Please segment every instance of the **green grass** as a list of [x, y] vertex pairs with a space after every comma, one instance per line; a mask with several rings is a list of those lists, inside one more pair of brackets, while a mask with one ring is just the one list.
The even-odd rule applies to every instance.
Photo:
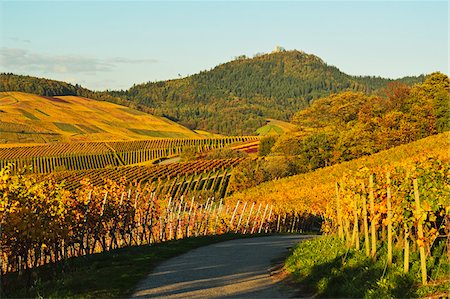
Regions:
[[256, 130], [256, 132], [260, 135], [264, 135], [262, 136], [269, 134], [269, 133], [276, 134], [280, 135], [284, 133], [283, 129], [275, 125], [271, 124], [268, 124]]
[[450, 283], [442, 280], [447, 278], [450, 270], [450, 264], [442, 252], [445, 247], [443, 242], [434, 248], [434, 255], [441, 258], [428, 258], [427, 263], [428, 274], [432, 279], [443, 282], [435, 285], [425, 286], [420, 285], [418, 254], [411, 254], [410, 273], [403, 274], [403, 258], [401, 250], [395, 250], [394, 255], [394, 262], [391, 268], [386, 268], [385, 248], [379, 248], [377, 262], [365, 256], [364, 250], [356, 251], [347, 249], [341, 240], [330, 236], [324, 236], [303, 242], [297, 246], [292, 254], [285, 262], [285, 268], [301, 286], [301, 288], [311, 295], [315, 294], [317, 297], [348, 298], [405, 298], [422, 297], [433, 294], [446, 292], [450, 287]]
[[[226, 235], [199, 237], [162, 243], [150, 246], [146, 245], [119, 249], [99, 254], [71, 259], [54, 265], [47, 265], [26, 273], [19, 276], [15, 273], [9, 274], [3, 278], [3, 283], [7, 285], [7, 290], [3, 289], [0, 297], [10, 297], [14, 298], [31, 297], [58, 298], [115, 298], [128, 296], [138, 282], [142, 279], [159, 263], [167, 259], [186, 252], [192, 249], [210, 244], [238, 238], [249, 237], [249, 235], [226, 234]], [[27, 293], [26, 282], [28, 277], [32, 286]]]
[[39, 121], [40, 119], [31, 113], [27, 111], [22, 109], [18, 109], [24, 116], [31, 120], [34, 120]]
[[98, 133], [105, 132], [104, 130], [94, 125], [90, 125], [78, 124], [76, 125], [81, 128], [83, 130], [88, 133]]
[[84, 132], [78, 128], [71, 124], [67, 123], [54, 122], [55, 126], [56, 126], [61, 130], [65, 132], [80, 134], [84, 134]]

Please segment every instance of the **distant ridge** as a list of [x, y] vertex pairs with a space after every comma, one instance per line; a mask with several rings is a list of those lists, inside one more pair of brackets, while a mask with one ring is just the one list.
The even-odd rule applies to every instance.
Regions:
[[93, 92], [79, 86], [57, 81], [7, 74], [0, 74], [0, 91], [20, 91], [31, 92], [42, 95], [77, 95], [122, 104], [168, 118], [190, 128], [224, 134], [255, 134], [256, 129], [264, 125], [267, 118], [289, 121], [293, 114], [309, 105], [313, 100], [338, 92], [348, 90], [370, 93], [376, 92], [391, 82], [398, 81], [408, 84], [423, 82], [425, 76], [407, 77], [397, 80], [366, 76], [351, 76], [342, 72], [336, 67], [327, 65], [320, 57], [300, 51], [286, 51], [280, 49], [269, 54], [258, 54], [251, 58], [239, 56], [234, 60], [217, 66], [212, 69], [185, 78], [156, 82], [150, 82], [136, 85], [125, 91], [115, 91]]

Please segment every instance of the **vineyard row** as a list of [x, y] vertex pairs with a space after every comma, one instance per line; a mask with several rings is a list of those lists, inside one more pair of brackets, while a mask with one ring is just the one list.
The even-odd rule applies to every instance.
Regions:
[[[3, 168], [10, 164], [14, 165], [15, 169], [19, 169], [31, 165], [33, 173], [48, 173], [67, 170], [71, 171], [76, 170], [83, 170], [122, 166], [142, 163], [162, 158], [180, 155], [187, 148], [194, 148], [196, 152], [201, 152], [223, 147], [238, 142], [242, 142], [256, 137], [252, 136], [244, 137], [233, 137], [210, 139], [167, 139], [156, 141], [136, 141], [126, 142], [92, 143], [99, 148], [102, 145], [107, 145], [108, 151], [103, 151], [86, 153], [76, 147], [89, 147], [89, 143], [79, 144], [74, 143], [39, 146], [38, 150], [34, 151], [34, 147], [19, 147], [12, 149], [4, 149], [0, 148], [0, 168]], [[65, 151], [52, 150], [53, 146]]]
[[147, 166], [129, 166], [110, 169], [98, 169], [85, 171], [61, 172], [51, 175], [56, 181], [60, 182], [64, 181], [66, 190], [74, 191], [82, 186], [81, 180], [88, 179], [90, 184], [97, 186], [102, 186], [105, 182], [105, 178], [114, 181], [118, 181], [123, 179], [133, 185], [142, 185], [149, 184], [156, 194], [168, 194], [171, 196], [180, 196], [193, 191], [207, 191], [217, 194], [221, 196], [225, 196], [232, 168], [245, 159], [242, 158], [231, 158], [233, 159], [211, 160], [205, 160], [183, 163], [176, 163], [167, 165]]
[[[276, 213], [269, 204], [258, 203], [238, 202], [234, 205], [225, 204], [221, 199], [209, 198], [204, 202], [195, 201], [193, 197], [186, 200], [182, 195], [176, 200], [165, 197], [157, 197], [149, 188], [139, 192], [101, 192], [92, 189], [88, 192], [80, 192], [74, 201], [67, 202], [69, 206], [60, 214], [52, 215], [43, 207], [38, 215], [34, 215], [41, 221], [30, 222], [25, 230], [17, 230], [16, 215], [21, 212], [21, 207], [7, 209], [3, 215], [1, 243], [2, 255], [2, 273], [16, 272], [73, 257], [97, 253], [127, 246], [150, 244], [194, 236], [221, 234], [229, 232], [247, 234], [281, 232], [297, 232], [311, 229], [314, 224], [310, 217], [293, 213]], [[44, 218], [47, 225], [40, 226]]]
[[[422, 284], [426, 284], [430, 278], [426, 268], [427, 260], [438, 260], [442, 258], [450, 259], [450, 204], [449, 200], [450, 190], [450, 177], [449, 166], [439, 161], [432, 159], [417, 165], [413, 173], [397, 167], [396, 172], [383, 171], [364, 177], [363, 173], [355, 177], [345, 177], [336, 187], [336, 203], [334, 207], [335, 213], [332, 230], [352, 248], [359, 250], [364, 250], [367, 256], [377, 260], [380, 247], [385, 247], [387, 251], [386, 264], [389, 268], [393, 263], [393, 252], [395, 248], [401, 248], [403, 253], [403, 272], [408, 274], [411, 263], [411, 252], [418, 252], [420, 259], [421, 278]], [[437, 245], [442, 241], [446, 242], [447, 254], [443, 252], [436, 252]]]
[[135, 152], [147, 150], [160, 149], [158, 150], [172, 149], [176, 151], [186, 147], [196, 147], [204, 149], [210, 149], [223, 147], [228, 145], [258, 140], [259, 136], [232, 136], [228, 137], [197, 139], [155, 139], [130, 141], [88, 142], [52, 143], [39, 145], [27, 146], [0, 147], [0, 160], [20, 159], [25, 158], [38, 157], [61, 156], [75, 154], [92, 154], [117, 153]]

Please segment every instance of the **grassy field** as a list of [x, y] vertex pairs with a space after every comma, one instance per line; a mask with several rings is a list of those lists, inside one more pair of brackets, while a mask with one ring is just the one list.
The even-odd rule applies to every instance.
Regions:
[[280, 135], [284, 133], [294, 131], [298, 128], [296, 126], [288, 122], [286, 122], [274, 119], [267, 119], [267, 124], [262, 127], [261, 127], [256, 131], [260, 136], [273, 135]]
[[40, 143], [70, 141], [130, 140], [154, 138], [203, 138], [203, 136], [167, 119], [155, 116], [115, 104], [75, 96], [45, 97], [19, 92], [1, 92], [0, 97], [0, 130], [1, 134], [0, 143], [32, 143]]
[[[379, 248], [381, 259], [374, 262], [371, 258], [365, 256], [364, 252], [347, 248], [340, 239], [330, 236], [324, 236], [299, 243], [290, 257], [286, 260], [285, 269], [290, 273], [305, 295], [321, 298], [410, 298], [431, 296], [433, 298], [448, 298], [450, 286], [448, 274], [450, 270], [450, 265], [446, 259], [445, 254], [436, 259], [428, 259], [429, 276], [443, 283], [424, 286], [420, 284], [420, 266], [417, 257], [411, 266], [411, 271], [407, 274], [403, 273], [402, 251], [397, 249], [394, 253], [394, 263], [392, 267], [386, 268], [386, 247]], [[442, 251], [445, 244], [442, 242], [435, 250]]]
[[[142, 279], [159, 263], [167, 259], [186, 252], [195, 248], [215, 243], [238, 238], [249, 237], [249, 235], [227, 234], [226, 235], [199, 237], [173, 241], [158, 244], [124, 248], [98, 254], [76, 258], [52, 266], [48, 265], [23, 274], [19, 278], [15, 272], [3, 278], [5, 283], [11, 282], [3, 292], [0, 297], [19, 298], [29, 297], [52, 298], [118, 298], [128, 296], [135, 285]], [[26, 285], [28, 277], [32, 288], [27, 291]]]

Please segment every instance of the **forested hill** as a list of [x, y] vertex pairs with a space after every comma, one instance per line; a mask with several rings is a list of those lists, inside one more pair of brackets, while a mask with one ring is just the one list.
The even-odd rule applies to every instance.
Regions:
[[[136, 85], [125, 91], [92, 92], [74, 85], [77, 95], [120, 103], [167, 117], [193, 129], [199, 129], [227, 134], [254, 134], [256, 129], [262, 126], [267, 118], [290, 120], [293, 114], [309, 105], [312, 100], [340, 91], [349, 90], [370, 93], [377, 91], [393, 80], [376, 77], [358, 77], [347, 75], [335, 67], [329, 66], [316, 56], [298, 51], [283, 51], [274, 53], [258, 55], [252, 58], [239, 57], [232, 61], [218, 66], [211, 70], [180, 79], [157, 82], [152, 82]], [[0, 90], [15, 90], [10, 74], [8, 87], [4, 84], [6, 73], [0, 79]], [[423, 76], [405, 78], [400, 81], [410, 84], [423, 81]], [[44, 94], [38, 87], [46, 88], [43, 84], [37, 83], [35, 94]], [[21, 80], [30, 81], [30, 77], [20, 76]], [[66, 88], [67, 92], [75, 92], [70, 88]], [[18, 89], [21, 91], [32, 92], [34, 91]], [[22, 81], [20, 88], [24, 86]]]
[[[392, 80], [372, 77], [353, 77], [342, 72], [337, 68], [326, 64], [319, 57], [298, 51], [286, 51], [269, 54], [260, 55], [253, 58], [240, 57], [230, 62], [220, 65], [209, 71], [205, 71], [186, 78], [161, 82], [151, 82], [134, 86], [124, 93], [111, 93], [155, 108], [161, 114], [179, 122], [187, 127], [228, 134], [251, 134], [259, 127], [264, 124], [265, 118], [273, 118], [283, 120], [289, 120], [295, 112], [308, 106], [312, 100], [337, 92], [345, 90], [363, 91], [369, 93], [384, 86]], [[417, 78], [406, 78], [407, 83], [423, 82], [423, 77]]]

